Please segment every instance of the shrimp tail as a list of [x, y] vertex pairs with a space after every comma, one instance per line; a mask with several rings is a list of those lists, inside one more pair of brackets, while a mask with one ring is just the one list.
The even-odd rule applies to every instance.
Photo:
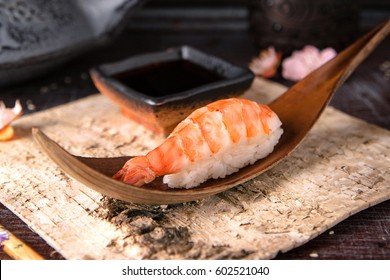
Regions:
[[123, 181], [123, 182], [139, 187], [145, 184], [152, 182], [156, 177], [155, 171], [151, 170], [149, 161], [146, 156], [138, 156], [133, 158], [126, 162], [122, 169], [117, 172], [112, 178]]

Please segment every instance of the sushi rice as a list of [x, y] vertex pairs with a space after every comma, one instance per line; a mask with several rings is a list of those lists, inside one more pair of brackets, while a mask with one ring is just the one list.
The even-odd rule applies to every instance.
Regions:
[[264, 133], [260, 133], [256, 136], [251, 138], [243, 138], [237, 143], [230, 142], [223, 150], [221, 150], [216, 154], [208, 154], [204, 159], [192, 164], [189, 164], [178, 173], [166, 175], [163, 178], [163, 182], [171, 188], [185, 188], [187, 189], [195, 187], [209, 179], [225, 178], [226, 176], [236, 172], [243, 167], [254, 163], [258, 160], [266, 157], [271, 153], [278, 142], [284, 130], [281, 127], [281, 122], [275, 113], [273, 113], [271, 118], [268, 119], [268, 125], [270, 129], [269, 136]]

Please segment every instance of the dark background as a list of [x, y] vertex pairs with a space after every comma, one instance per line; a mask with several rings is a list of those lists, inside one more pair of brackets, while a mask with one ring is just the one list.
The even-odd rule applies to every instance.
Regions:
[[[106, 46], [94, 49], [72, 60], [41, 77], [11, 86], [0, 88], [0, 97], [9, 107], [13, 106], [15, 99], [21, 99], [26, 115], [97, 93], [88, 72], [91, 67], [107, 62], [119, 60], [135, 54], [151, 51], [159, 51], [171, 47], [186, 44], [218, 56], [240, 66], [246, 66], [252, 58], [258, 54], [259, 48], [251, 24], [252, 6], [260, 1], [215, 0], [211, 1], [197, 0], [150, 0], [143, 8], [135, 13], [127, 22], [125, 28], [116, 39]], [[347, 219], [308, 243], [287, 253], [277, 255], [279, 259], [390, 259], [390, 203], [387, 201], [363, 211]], [[388, 37], [356, 71], [332, 99], [331, 105], [347, 113], [390, 130], [390, 78], [389, 69], [384, 66], [386, 61], [390, 62], [390, 41]], [[0, 223], [13, 232], [47, 258], [55, 259], [62, 258], [6, 208], [0, 204]], [[358, 1], [358, 36], [390, 17], [390, 1], [365, 1]], [[288, 86], [293, 83], [283, 80], [279, 75], [272, 79]], [[7, 255], [0, 249], [0, 259], [9, 259]]]

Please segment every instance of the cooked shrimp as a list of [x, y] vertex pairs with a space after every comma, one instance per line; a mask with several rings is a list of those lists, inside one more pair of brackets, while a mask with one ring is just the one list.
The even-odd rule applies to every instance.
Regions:
[[[238, 98], [231, 98], [214, 102], [193, 112], [177, 126], [162, 144], [145, 155], [132, 158], [112, 177], [135, 186], [140, 186], [152, 182], [157, 176], [170, 175], [163, 178], [171, 187], [193, 187], [210, 178], [223, 177], [236, 171], [244, 165], [255, 162], [247, 158], [254, 155], [252, 150], [245, 158], [243, 163], [234, 159], [236, 156], [242, 157], [240, 153], [236, 155], [237, 147], [255, 147], [266, 140], [270, 133], [279, 128], [280, 122], [275, 113], [268, 107], [249, 100]], [[202, 164], [208, 169], [205, 176], [200, 171], [190, 175], [195, 166], [199, 169]], [[231, 163], [227, 162], [232, 160], [236, 162]], [[171, 183], [169, 178], [174, 178]], [[220, 167], [220, 162], [224, 163]], [[215, 165], [210, 167], [210, 163]]]

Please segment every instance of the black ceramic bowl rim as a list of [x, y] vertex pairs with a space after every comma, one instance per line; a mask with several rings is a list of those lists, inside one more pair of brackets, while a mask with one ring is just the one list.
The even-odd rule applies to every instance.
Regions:
[[[91, 73], [98, 72], [98, 78], [108, 86], [114, 89], [128, 99], [153, 106], [159, 106], [179, 102], [192, 97], [200, 98], [215, 97], [234, 92], [242, 91], [249, 88], [254, 78], [254, 74], [249, 68], [236, 66], [215, 56], [200, 51], [192, 47], [184, 45], [176, 48], [171, 48], [162, 52], [155, 52], [134, 56], [127, 59], [112, 63], [103, 64], [92, 69]], [[198, 65], [210, 71], [215, 72], [223, 78], [221, 80], [192, 88], [188, 90], [159, 97], [153, 97], [137, 91], [125, 85], [118, 80], [112, 77], [123, 72], [149, 65], [158, 62], [169, 62], [179, 60], [185, 60]]]

